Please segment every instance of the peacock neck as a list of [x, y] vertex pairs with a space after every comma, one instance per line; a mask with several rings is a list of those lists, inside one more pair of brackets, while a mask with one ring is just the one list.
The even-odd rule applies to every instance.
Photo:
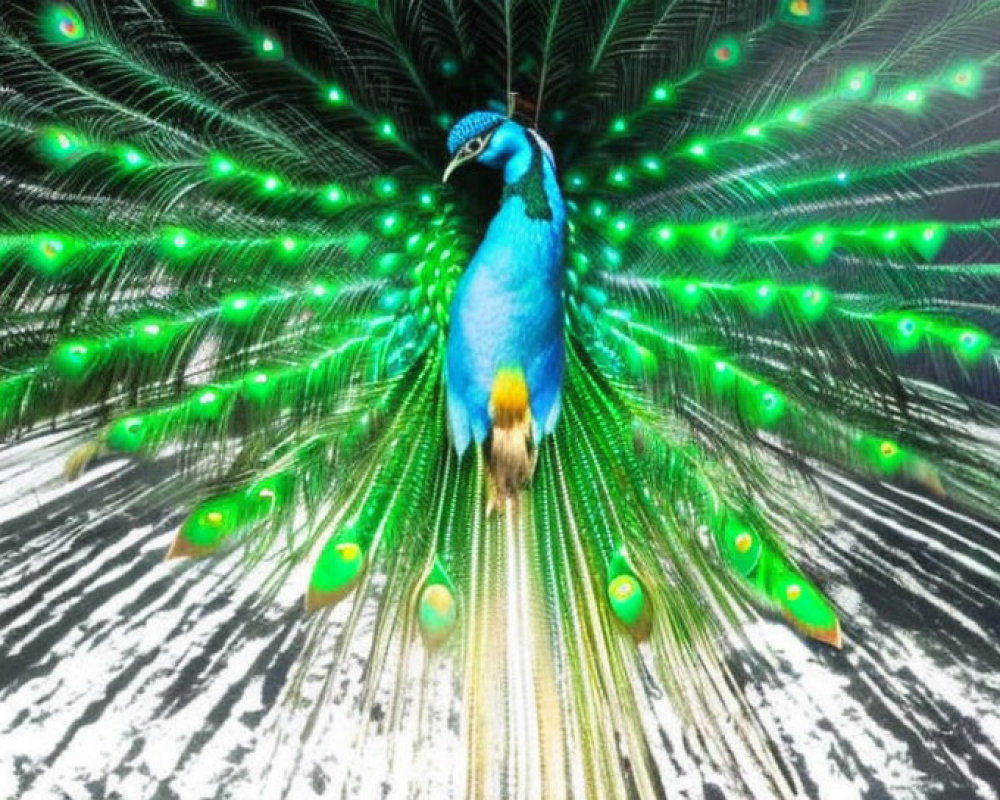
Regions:
[[512, 155], [504, 166], [504, 186], [501, 203], [504, 207], [516, 198], [523, 203], [524, 213], [530, 220], [553, 223], [561, 228], [565, 215], [563, 201], [553, 166], [534, 136], [524, 132]]

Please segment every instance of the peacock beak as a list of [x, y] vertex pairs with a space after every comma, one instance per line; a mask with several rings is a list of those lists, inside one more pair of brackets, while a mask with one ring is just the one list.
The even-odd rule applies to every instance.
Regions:
[[489, 140], [487, 137], [476, 137], [461, 146], [457, 151], [448, 165], [443, 175], [442, 182], [447, 182], [448, 178], [456, 169], [464, 164], [475, 160], [484, 150]]
[[443, 184], [447, 182], [451, 174], [459, 167], [471, 160], [471, 156], [460, 151], [451, 161], [447, 166], [443, 174], [442, 180]]

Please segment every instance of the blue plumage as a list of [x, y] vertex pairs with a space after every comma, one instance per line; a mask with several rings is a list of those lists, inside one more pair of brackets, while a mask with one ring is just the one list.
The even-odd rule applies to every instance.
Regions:
[[565, 208], [549, 149], [536, 133], [492, 112], [476, 112], [459, 121], [449, 135], [448, 148], [456, 156], [453, 166], [473, 160], [503, 170], [505, 186], [502, 203], [461, 280], [452, 302], [447, 351], [448, 418], [454, 446], [461, 455], [472, 441], [482, 443], [491, 432], [490, 393], [499, 369], [521, 370], [527, 385], [534, 442], [553, 430], [558, 419], [565, 359], [562, 303]]
[[447, 137], [447, 147], [450, 154], [454, 155], [460, 147], [476, 137], [487, 133], [508, 121], [508, 118], [494, 112], [481, 111], [468, 114], [453, 125]]

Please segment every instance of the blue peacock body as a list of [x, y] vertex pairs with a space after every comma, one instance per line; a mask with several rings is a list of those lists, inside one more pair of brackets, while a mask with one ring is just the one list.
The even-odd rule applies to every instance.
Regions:
[[[113, 604], [116, 625], [92, 627], [113, 645], [130, 625], [156, 640], [154, 609], [167, 584], [215, 601], [242, 591], [240, 637], [221, 630], [185, 648], [185, 668], [159, 668], [148, 680], [172, 680], [150, 721], [172, 718], [175, 698], [215, 684], [234, 639], [255, 642], [268, 603], [279, 605], [295, 657], [252, 660], [268, 698], [285, 677], [277, 739], [296, 748], [288, 774], [261, 796], [348, 791], [440, 796], [651, 797], [681, 792], [791, 797], [810, 791], [795, 719], [768, 714], [751, 682], [805, 665], [850, 670], [852, 642], [877, 612], [844, 576], [870, 570], [895, 611], [947, 606], [933, 594], [958, 585], [987, 613], [996, 608], [994, 553], [947, 528], [963, 514], [984, 532], [998, 519], [1000, 342], [998, 0], [606, 0], [535, 2], [480, 0], [66, 0], [10, 0], [0, 7], [0, 458], [57, 434], [48, 456], [65, 464], [40, 537], [6, 533], [14, 633], [47, 627], [73, 599]], [[894, 531], [924, 513], [942, 519], [915, 554], [893, 552], [857, 520], [877, 505]], [[116, 539], [85, 534], [92, 520], [129, 529], [129, 514], [156, 510], [158, 524]], [[194, 734], [173, 769], [227, 763]], [[12, 779], [25, 795], [45, 776], [27, 754]], [[131, 667], [108, 682], [114, 692], [152, 664], [122, 646]], [[155, 477], [145, 493], [109, 488], [110, 475]], [[907, 741], [916, 761], [938, 759], [927, 731]], [[9, 469], [0, 491], [27, 496], [19, 471]], [[31, 725], [35, 709], [11, 703], [11, 725]], [[859, 539], [882, 549], [888, 567], [862, 557]], [[159, 570], [165, 583], [114, 603]], [[151, 543], [166, 550], [168, 567], [143, 558]], [[964, 711], [961, 723], [989, 738], [988, 726]], [[235, 704], [232, 690], [207, 715], [214, 720]], [[184, 615], [168, 638], [186, 642]], [[70, 514], [74, 497], [99, 508]], [[980, 784], [1000, 777], [988, 758]], [[768, 654], [776, 639], [796, 658]], [[16, 651], [29, 665], [37, 646]]]
[[[496, 114], [478, 112], [457, 123], [449, 138], [449, 150], [453, 153], [472, 139], [481, 149], [455, 159], [456, 166], [470, 159], [504, 169], [503, 203], [461, 278], [451, 305], [447, 352], [448, 417], [453, 443], [460, 456], [472, 440], [481, 445], [489, 435], [503, 436], [502, 430], [495, 430], [491, 398], [504, 372], [513, 373], [513, 382], [523, 381], [528, 408], [509, 408], [511, 414], [522, 415], [503, 422], [508, 429], [523, 422], [521, 461], [525, 461], [542, 436], [552, 432], [558, 419], [565, 361], [562, 294], [565, 208], [550, 155], [543, 151], [534, 134]], [[521, 479], [501, 478], [505, 493], [521, 488]], [[531, 473], [523, 465], [497, 467], [507, 472]]]

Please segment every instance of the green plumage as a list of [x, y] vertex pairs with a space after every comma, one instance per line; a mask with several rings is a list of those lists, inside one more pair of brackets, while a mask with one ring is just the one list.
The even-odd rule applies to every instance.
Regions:
[[[80, 433], [66, 470], [75, 479], [97, 460], [180, 458], [163, 487], [184, 486], [187, 513], [169, 553], [178, 558], [234, 550], [274, 565], [273, 589], [297, 579], [316, 616], [346, 613], [345, 642], [365, 601], [381, 604], [367, 660], [370, 675], [389, 670], [394, 647], [459, 664], [464, 787], [473, 796], [491, 787], [542, 795], [649, 796], [662, 791], [653, 754], [655, 735], [638, 710], [649, 680], [665, 689], [683, 727], [710, 742], [703, 757], [738, 787], [749, 769], [779, 796], [797, 787], [728, 671], [726, 658], [747, 620], [784, 618], [807, 637], [849, 647], [851, 622], [808, 568], [815, 543], [838, 527], [818, 488], [825, 477], [898, 485], [996, 518], [1000, 463], [989, 437], [997, 426], [998, 248], [996, 99], [1000, 3], [864, 0], [557, 2], [288, 0], [266, 4], [230, 0], [10, 2], [0, 9], [0, 435], [15, 441], [54, 421]], [[500, 202], [519, 197], [530, 221], [554, 219], [535, 138], [530, 170], [502, 190], [477, 166], [442, 186], [448, 129], [474, 108], [508, 108], [515, 120], [550, 141], [569, 210], [561, 269], [567, 361], [559, 423], [540, 443], [531, 485], [491, 514], [484, 489], [491, 466], [478, 445], [459, 456], [449, 440], [446, 350], [458, 284]], [[399, 686], [395, 709], [427, 689]]]

